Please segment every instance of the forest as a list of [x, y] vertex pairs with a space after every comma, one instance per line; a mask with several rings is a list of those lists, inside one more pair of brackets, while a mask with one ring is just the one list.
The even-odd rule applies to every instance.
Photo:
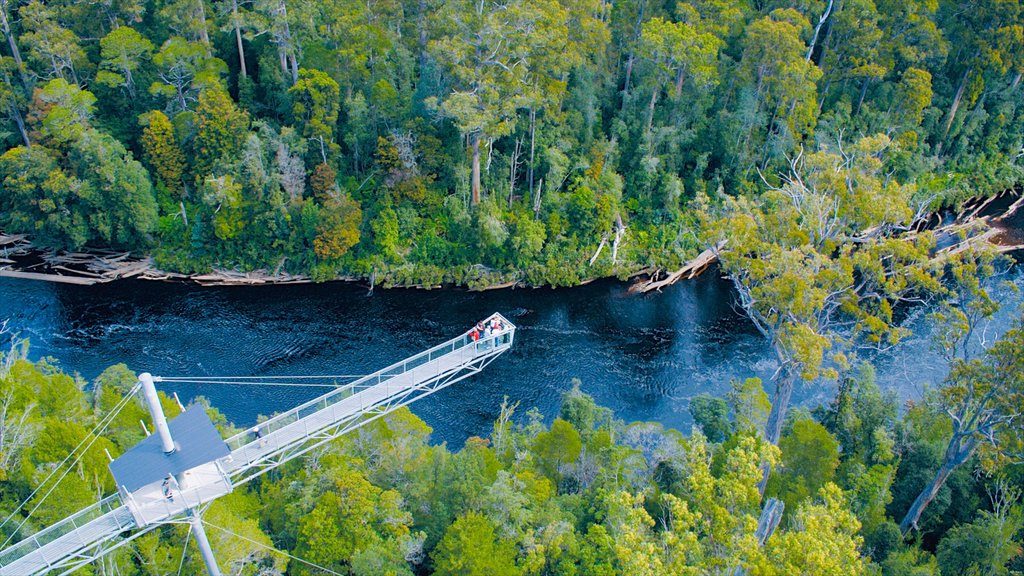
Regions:
[[[897, 190], [913, 209], [907, 213], [871, 214], [855, 224], [901, 223], [964, 198], [1004, 191], [1022, 180], [1024, 12], [1017, 0], [621, 0], [502, 0], [491, 2], [452, 0], [185, 0], [47, 1], [0, 1], [0, 104], [5, 128], [0, 135], [0, 229], [27, 234], [38, 248], [126, 250], [152, 256], [160, 269], [194, 274], [216, 268], [304, 274], [316, 280], [370, 278], [384, 285], [573, 285], [593, 278], [677, 267], [711, 244], [707, 224], [736, 200], [755, 201], [835, 164], [869, 173], [873, 182], [847, 181], [848, 192], [866, 197], [874, 186]], [[837, 182], [819, 179], [817, 191], [838, 194]]]

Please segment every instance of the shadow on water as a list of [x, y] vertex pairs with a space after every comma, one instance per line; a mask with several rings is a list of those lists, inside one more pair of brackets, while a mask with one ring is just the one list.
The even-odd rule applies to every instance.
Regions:
[[[378, 291], [368, 298], [364, 288], [347, 284], [206, 288], [191, 285], [130, 281], [85, 287], [0, 279], [0, 319], [32, 341], [32, 357], [52, 356], [66, 369], [90, 379], [115, 362], [163, 376], [210, 376], [366, 374], [456, 335], [493, 311], [502, 312], [520, 327], [515, 347], [480, 374], [416, 403], [412, 409], [435, 429], [434, 439], [460, 446], [469, 435], [488, 435], [504, 395], [521, 403], [521, 411], [536, 406], [550, 419], [557, 411], [561, 394], [571, 387], [571, 378], [581, 378], [584, 390], [625, 420], [653, 420], [688, 431], [689, 427], [688, 398], [701, 393], [724, 394], [733, 378], [770, 377], [776, 366], [761, 336], [733, 309], [730, 285], [711, 272], [698, 279], [673, 286], [661, 293], [641, 297], [628, 295], [624, 283], [604, 281], [568, 290], [507, 290], [476, 293], [453, 290], [421, 291], [406, 290]], [[324, 392], [321, 388], [302, 389], [180, 384], [164, 388], [186, 400], [202, 394], [239, 426], [251, 423], [259, 415], [284, 410]], [[879, 382], [906, 397], [919, 393], [922, 375], [942, 378], [911, 366], [928, 358], [926, 333], [880, 358]], [[797, 392], [802, 400], [821, 401], [829, 393], [820, 386]], [[991, 330], [1003, 330], [1010, 321], [1002, 318]], [[925, 322], [919, 315], [909, 321]]]

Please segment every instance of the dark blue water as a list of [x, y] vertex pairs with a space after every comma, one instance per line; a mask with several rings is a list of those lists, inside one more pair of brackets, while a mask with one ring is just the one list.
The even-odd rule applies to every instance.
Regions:
[[[689, 431], [688, 400], [699, 393], [724, 394], [734, 378], [770, 377], [776, 366], [762, 338], [734, 308], [730, 285], [711, 273], [646, 297], [629, 296], [623, 283], [606, 281], [568, 290], [508, 290], [477, 293], [453, 290], [379, 290], [369, 298], [364, 288], [347, 284], [206, 288], [184, 284], [132, 281], [85, 287], [0, 278], [0, 322], [31, 342], [31, 358], [54, 357], [62, 368], [90, 379], [115, 362], [160, 376], [212, 376], [364, 374], [455, 336], [489, 313], [499, 310], [519, 326], [515, 347], [480, 373], [414, 404], [412, 410], [434, 428], [434, 439], [460, 446], [468, 435], [488, 435], [504, 396], [520, 404], [520, 412], [536, 406], [549, 418], [557, 412], [561, 394], [579, 377], [585, 390], [626, 421], [651, 420]], [[177, 392], [184, 401], [202, 394], [239, 426], [253, 422], [258, 415], [284, 410], [324, 392], [321, 388], [302, 389], [179, 384], [162, 384], [166, 392]], [[878, 359], [880, 383], [904, 397], [917, 397], [925, 384], [941, 379], [944, 370], [930, 348], [925, 310], [909, 319], [916, 336]], [[1007, 291], [1008, 306], [984, 334], [990, 338], [1008, 327], [1021, 297]], [[796, 392], [799, 402], [827, 401], [832, 387], [814, 384]]]

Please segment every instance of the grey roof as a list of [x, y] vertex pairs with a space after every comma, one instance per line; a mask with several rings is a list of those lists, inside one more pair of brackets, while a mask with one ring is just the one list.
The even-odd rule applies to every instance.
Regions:
[[109, 468], [118, 486], [133, 492], [144, 486], [163, 479], [170, 473], [176, 474], [229, 455], [229, 449], [212, 423], [201, 405], [193, 405], [169, 423], [169, 428], [177, 449], [169, 455], [164, 453], [158, 434], [152, 434], [109, 464]]

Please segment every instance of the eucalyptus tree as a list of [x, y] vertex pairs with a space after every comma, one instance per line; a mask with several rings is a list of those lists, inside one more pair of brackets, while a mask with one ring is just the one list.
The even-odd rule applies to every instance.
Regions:
[[639, 50], [641, 57], [650, 62], [654, 69], [654, 80], [651, 84], [651, 94], [647, 110], [645, 133], [649, 136], [653, 123], [655, 107], [659, 95], [667, 83], [672, 84], [676, 99], [682, 95], [684, 83], [689, 82], [701, 90], [706, 90], [718, 83], [718, 52], [724, 44], [716, 35], [706, 30], [696, 9], [681, 9], [685, 19], [673, 23], [657, 16], [643, 24]]
[[560, 42], [558, 35], [551, 32], [565, 16], [560, 10], [545, 10], [558, 5], [548, 2], [536, 3], [523, 0], [510, 0], [492, 3], [457, 0], [445, 4], [436, 14], [436, 28], [443, 32], [428, 45], [433, 58], [443, 65], [452, 89], [440, 98], [432, 97], [429, 101], [443, 116], [450, 118], [469, 143], [471, 151], [471, 205], [480, 203], [481, 181], [481, 144], [509, 134], [514, 127], [517, 111], [530, 84], [531, 57], [546, 42]]
[[1020, 82], [1021, 76], [1024, 72], [1024, 35], [1021, 31], [1024, 26], [1024, 9], [1016, 0], [983, 0], [979, 2], [963, 0], [950, 0], [944, 4], [945, 28], [954, 51], [949, 60], [950, 79], [956, 87], [943, 122], [938, 144], [940, 152], [949, 134], [966, 95], [970, 103], [978, 102], [983, 93], [992, 90], [994, 86], [1006, 83], [1003, 79], [1008, 72], [1012, 72], [1012, 79], [1008, 82], [1015, 88]]
[[102, 60], [100, 64], [101, 70], [97, 72], [96, 81], [112, 87], [123, 87], [133, 100], [136, 96], [136, 85], [133, 73], [150, 58], [154, 47], [152, 43], [132, 28], [127, 26], [121, 26], [113, 30], [100, 41]]
[[739, 304], [757, 329], [768, 339], [779, 366], [772, 380], [771, 408], [764, 435], [769, 442], [777, 444], [796, 380], [810, 381], [835, 374], [834, 367], [845, 362], [844, 352], [861, 346], [884, 347], [895, 343], [906, 333], [894, 319], [894, 306], [939, 290], [938, 270], [927, 260], [933, 243], [927, 233], [907, 239], [895, 237], [918, 219], [923, 211], [914, 209], [914, 186], [898, 183], [884, 174], [882, 156], [890, 141], [886, 136], [873, 136], [835, 152], [823, 151], [795, 158], [780, 185], [771, 187], [758, 198], [727, 200], [727, 215], [709, 225], [706, 237], [710, 245], [718, 247], [723, 267], [738, 291]]
[[60, 77], [78, 84], [81, 79], [78, 71], [87, 61], [80, 39], [73, 31], [61, 25], [56, 10], [37, 0], [19, 8], [18, 14], [23, 32], [19, 40], [28, 48], [30, 62], [34, 64], [34, 71], [46, 80]]
[[[740, 68], [753, 93], [737, 138], [742, 141], [737, 152], [737, 167], [747, 173], [757, 165], [764, 169], [772, 158], [794, 149], [803, 137], [811, 133], [817, 119], [817, 92], [816, 83], [821, 74], [820, 69], [805, 58], [806, 46], [801, 37], [810, 24], [800, 13], [792, 9], [775, 9], [768, 15], [750, 23], [746, 29]], [[759, 140], [760, 151], [754, 149]]]
[[905, 534], [916, 528], [923, 512], [934, 499], [951, 474], [977, 454], [982, 455], [982, 465], [990, 470], [1024, 459], [1024, 326], [1019, 323], [989, 348], [979, 353], [979, 332], [984, 328], [983, 323], [998, 310], [999, 305], [990, 292], [998, 267], [1003, 265], [988, 251], [970, 251], [958, 256], [950, 266], [948, 297], [933, 316], [937, 326], [936, 347], [950, 364], [949, 374], [939, 387], [933, 401], [940, 412], [949, 417], [950, 431], [939, 467], [911, 505], [900, 523], [900, 529]]
[[167, 98], [169, 111], [174, 113], [189, 110], [202, 90], [220, 85], [222, 76], [227, 72], [227, 65], [218, 58], [209, 56], [206, 48], [201, 43], [189, 41], [179, 36], [175, 36], [168, 39], [153, 57], [153, 61], [156, 66], [159, 80], [152, 83], [149, 89], [150, 93]]

